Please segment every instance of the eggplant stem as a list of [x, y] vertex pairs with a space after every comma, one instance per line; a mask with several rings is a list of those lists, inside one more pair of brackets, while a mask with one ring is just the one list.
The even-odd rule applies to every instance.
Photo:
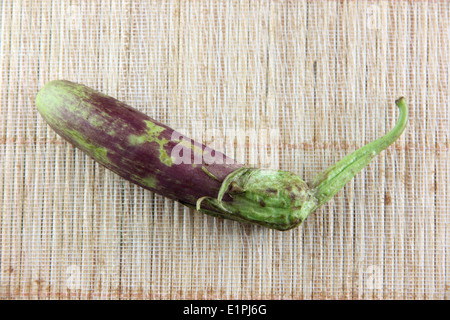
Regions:
[[332, 198], [350, 180], [359, 172], [370, 163], [373, 158], [379, 153], [384, 150], [396, 141], [400, 136], [406, 127], [408, 119], [408, 107], [405, 98], [402, 97], [395, 101], [400, 113], [397, 123], [391, 131], [382, 137], [364, 146], [345, 157], [341, 160], [324, 171], [315, 176], [309, 183], [315, 203], [310, 208], [311, 212], [315, 210]]

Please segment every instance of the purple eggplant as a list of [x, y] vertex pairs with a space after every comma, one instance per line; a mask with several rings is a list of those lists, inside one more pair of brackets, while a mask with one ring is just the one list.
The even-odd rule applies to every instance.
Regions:
[[160, 194], [209, 215], [251, 223], [279, 230], [288, 230], [301, 224], [310, 213], [314, 211], [338, 192], [348, 181], [368, 164], [376, 155], [398, 139], [406, 126], [408, 115], [408, 109], [404, 98], [400, 98], [396, 102], [400, 110], [400, 116], [396, 125], [388, 134], [357, 150], [315, 177], [311, 182], [306, 183], [298, 176], [290, 172], [246, 167], [223, 154], [191, 139], [118, 100], [83, 85], [64, 80], [56, 80], [47, 83], [38, 93], [36, 100], [38, 111], [54, 131], [102, 165], [125, 179], [153, 192]]

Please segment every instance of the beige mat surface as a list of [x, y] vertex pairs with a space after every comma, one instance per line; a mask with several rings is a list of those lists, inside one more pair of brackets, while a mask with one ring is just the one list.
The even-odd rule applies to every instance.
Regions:
[[[449, 31], [450, 2], [446, 1], [66, 1], [5, 1], [1, 2], [0, 113], [0, 299], [441, 299], [450, 298], [449, 224], [450, 220], [449, 81], [450, 44]], [[67, 79], [85, 84], [120, 99], [164, 123], [247, 164], [292, 171], [307, 179], [362, 145], [386, 133], [394, 124], [399, 113], [393, 101], [405, 95], [411, 108], [409, 126], [400, 140], [380, 155], [327, 204], [294, 230], [283, 232], [221, 220], [206, 216], [131, 184], [108, 171], [57, 136], [37, 113], [34, 100], [39, 88], [52, 79]]]

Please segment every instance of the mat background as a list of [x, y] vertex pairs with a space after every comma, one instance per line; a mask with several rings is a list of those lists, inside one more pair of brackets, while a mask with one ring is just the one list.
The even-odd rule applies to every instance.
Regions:
[[[449, 1], [13, 1], [1, 1], [0, 114], [0, 299], [446, 299], [450, 298], [449, 223], [450, 160], [449, 143]], [[403, 94], [410, 104], [410, 122], [402, 138], [379, 156], [327, 204], [298, 228], [285, 233], [211, 218], [128, 183], [97, 164], [57, 136], [38, 115], [34, 100], [39, 88], [52, 79], [66, 79], [83, 83], [121, 100], [201, 142], [207, 143], [244, 163], [293, 171], [307, 180], [358, 147], [386, 133], [394, 124], [399, 113], [393, 101]]]

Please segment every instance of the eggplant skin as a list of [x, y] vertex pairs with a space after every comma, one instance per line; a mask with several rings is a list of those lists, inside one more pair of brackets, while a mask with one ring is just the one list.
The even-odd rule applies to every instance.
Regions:
[[[304, 220], [300, 209], [307, 196], [307, 185], [297, 176], [289, 173], [244, 167], [222, 153], [208, 148], [204, 145], [187, 138], [165, 125], [160, 123], [139, 111], [112, 97], [108, 96], [86, 86], [65, 80], [55, 80], [47, 83], [37, 94], [36, 101], [38, 111], [53, 130], [59, 135], [102, 165], [125, 179], [153, 192], [157, 193], [212, 216], [255, 224], [279, 230], [287, 230], [298, 225]], [[214, 159], [220, 161], [211, 161], [211, 155]], [[190, 151], [186, 157], [186, 150]]]
[[[39, 91], [36, 98], [37, 109], [48, 124], [54, 131], [77, 148], [83, 151], [100, 164], [127, 180], [149, 190], [191, 206], [195, 206], [197, 200], [202, 197], [216, 197], [224, 179], [229, 174], [242, 166], [220, 152], [214, 151], [217, 158], [222, 157], [222, 163], [200, 164], [196, 160], [206, 146], [186, 138], [169, 127], [160, 123], [139, 111], [114, 98], [101, 93], [84, 85], [64, 80], [55, 80], [47, 83]], [[191, 142], [191, 161], [179, 162], [173, 155], [182, 140]]]
[[[406, 127], [408, 119], [408, 105], [403, 97], [395, 101], [400, 111], [400, 116], [394, 128], [385, 135], [353, 152], [319, 174], [307, 183], [298, 176], [289, 172], [245, 167], [224, 155], [186, 137], [120, 101], [83, 85], [64, 80], [56, 80], [47, 83], [38, 93], [36, 100], [38, 111], [54, 131], [102, 165], [124, 178], [142, 187], [182, 203], [203, 213], [218, 217], [256, 224], [278, 230], [289, 230], [299, 225], [313, 212], [334, 196], [346, 183], [371, 162], [374, 157], [398, 139]], [[212, 153], [217, 161], [210, 162]]]

